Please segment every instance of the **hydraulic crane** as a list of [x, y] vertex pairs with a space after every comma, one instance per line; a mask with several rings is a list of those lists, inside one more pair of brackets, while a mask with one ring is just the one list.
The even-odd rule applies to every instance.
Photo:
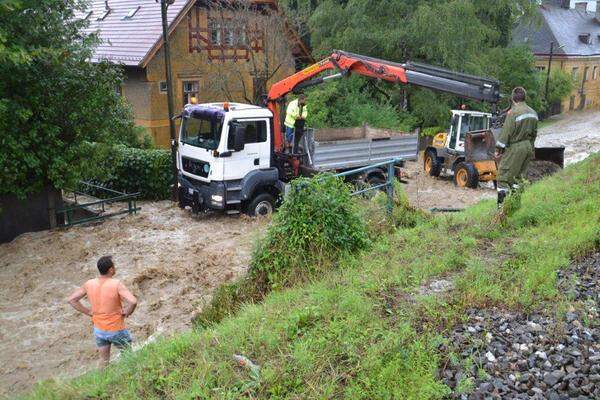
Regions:
[[[492, 113], [495, 113], [497, 104], [500, 99], [500, 85], [497, 80], [456, 72], [442, 68], [413, 62], [398, 63], [365, 56], [339, 50], [335, 50], [330, 56], [272, 85], [267, 96], [267, 108], [273, 113], [274, 131], [274, 147], [276, 152], [282, 152], [284, 144], [281, 117], [286, 95], [293, 92], [297, 93], [309, 87], [320, 84], [329, 80], [344, 77], [355, 74], [398, 84], [409, 84], [451, 94], [468, 99], [492, 103]], [[335, 73], [320, 77], [317, 76], [326, 71], [332, 71]]]

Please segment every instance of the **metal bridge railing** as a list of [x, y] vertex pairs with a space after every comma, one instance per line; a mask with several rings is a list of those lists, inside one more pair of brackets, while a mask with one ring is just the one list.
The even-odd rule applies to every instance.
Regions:
[[[65, 227], [95, 221], [102, 220], [112, 216], [124, 214], [134, 214], [142, 208], [137, 206], [137, 198], [140, 194], [139, 192], [130, 194], [103, 187], [89, 182], [81, 181], [80, 184], [84, 188], [81, 190], [65, 190], [65, 193], [73, 193], [74, 204], [63, 208], [56, 211], [57, 221], [63, 221], [58, 225]], [[106, 206], [118, 202], [127, 203], [127, 209], [107, 210]], [[93, 199], [92, 201], [78, 203], [78, 196]], [[99, 195], [107, 195], [107, 198], [98, 198]], [[93, 210], [93, 206], [99, 208], [98, 210]]]
[[394, 176], [394, 167], [402, 162], [403, 160], [399, 158], [396, 158], [385, 161], [336, 174], [335, 177], [346, 177], [370, 171], [375, 170], [381, 170], [384, 166], [387, 170], [387, 175], [385, 183], [378, 184], [352, 192], [351, 196], [362, 194], [371, 191], [385, 188], [387, 196], [387, 209], [388, 213], [391, 213], [393, 209], [393, 202], [394, 190], [393, 186]]

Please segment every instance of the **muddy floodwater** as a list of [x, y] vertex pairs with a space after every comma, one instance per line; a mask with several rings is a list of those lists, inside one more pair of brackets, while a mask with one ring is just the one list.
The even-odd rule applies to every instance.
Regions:
[[600, 151], [600, 111], [587, 111], [574, 113], [553, 117], [554, 121], [540, 130], [536, 142], [536, 146], [540, 147], [565, 146], [565, 164], [568, 165], [582, 160], [591, 154]]
[[[168, 335], [190, 328], [190, 319], [210, 298], [214, 289], [221, 283], [233, 280], [246, 272], [254, 240], [263, 232], [268, 221], [251, 219], [244, 216], [206, 215], [195, 217], [167, 201], [141, 204], [142, 209], [138, 215], [117, 217], [98, 224], [25, 234], [0, 247], [0, 395], [14, 394], [30, 388], [36, 381], [54, 376], [63, 377], [74, 376], [94, 367], [96, 357], [90, 319], [74, 311], [66, 302], [66, 298], [76, 287], [97, 274], [96, 261], [101, 255], [112, 254], [116, 263], [117, 275], [139, 299], [138, 309], [126, 322], [138, 344], [158, 335]], [[455, 187], [450, 176], [438, 179], [425, 176], [420, 162], [409, 162], [406, 169], [409, 183], [405, 188], [412, 205], [419, 208], [463, 208], [484, 199], [494, 199], [497, 195], [492, 186], [473, 189]], [[540, 130], [537, 146], [565, 146], [566, 165], [579, 161], [600, 149], [600, 112], [567, 114]]]
[[90, 318], [74, 311], [65, 300], [77, 286], [97, 275], [96, 261], [101, 255], [112, 254], [116, 263], [117, 275], [139, 299], [138, 309], [126, 322], [136, 342], [141, 343], [154, 334], [170, 334], [190, 327], [190, 318], [209, 299], [214, 288], [220, 284], [234, 279], [246, 271], [253, 242], [266, 221], [220, 215], [197, 218], [166, 201], [141, 204], [142, 210], [138, 215], [117, 218], [98, 224], [21, 235], [10, 243], [0, 245], [0, 373], [0, 395], [19, 392], [30, 387], [35, 381], [53, 376], [73, 376], [95, 366], [95, 349]]

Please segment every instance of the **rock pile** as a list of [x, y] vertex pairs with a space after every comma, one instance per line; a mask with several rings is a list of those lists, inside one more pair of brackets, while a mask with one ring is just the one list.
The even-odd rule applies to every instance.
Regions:
[[566, 313], [560, 313], [547, 311], [526, 315], [522, 313], [499, 310], [469, 310], [467, 323], [456, 327], [443, 350], [447, 355], [445, 364], [440, 370], [440, 377], [453, 391], [452, 399], [548, 399], [552, 400], [569, 399], [600, 399], [600, 322], [598, 318], [600, 294], [600, 252], [574, 265], [559, 274], [559, 287], [573, 299], [578, 307], [570, 307]]

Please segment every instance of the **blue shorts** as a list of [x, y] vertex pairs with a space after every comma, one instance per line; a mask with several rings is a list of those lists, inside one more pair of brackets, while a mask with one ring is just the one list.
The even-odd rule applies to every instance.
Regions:
[[293, 141], [294, 135], [294, 128], [291, 128], [286, 126], [285, 134], [286, 140], [289, 144], [290, 143]]
[[125, 348], [131, 346], [132, 340], [130, 333], [127, 329], [116, 331], [105, 331], [94, 327], [94, 335], [97, 347], [102, 347], [107, 346], [112, 344], [119, 348]]

